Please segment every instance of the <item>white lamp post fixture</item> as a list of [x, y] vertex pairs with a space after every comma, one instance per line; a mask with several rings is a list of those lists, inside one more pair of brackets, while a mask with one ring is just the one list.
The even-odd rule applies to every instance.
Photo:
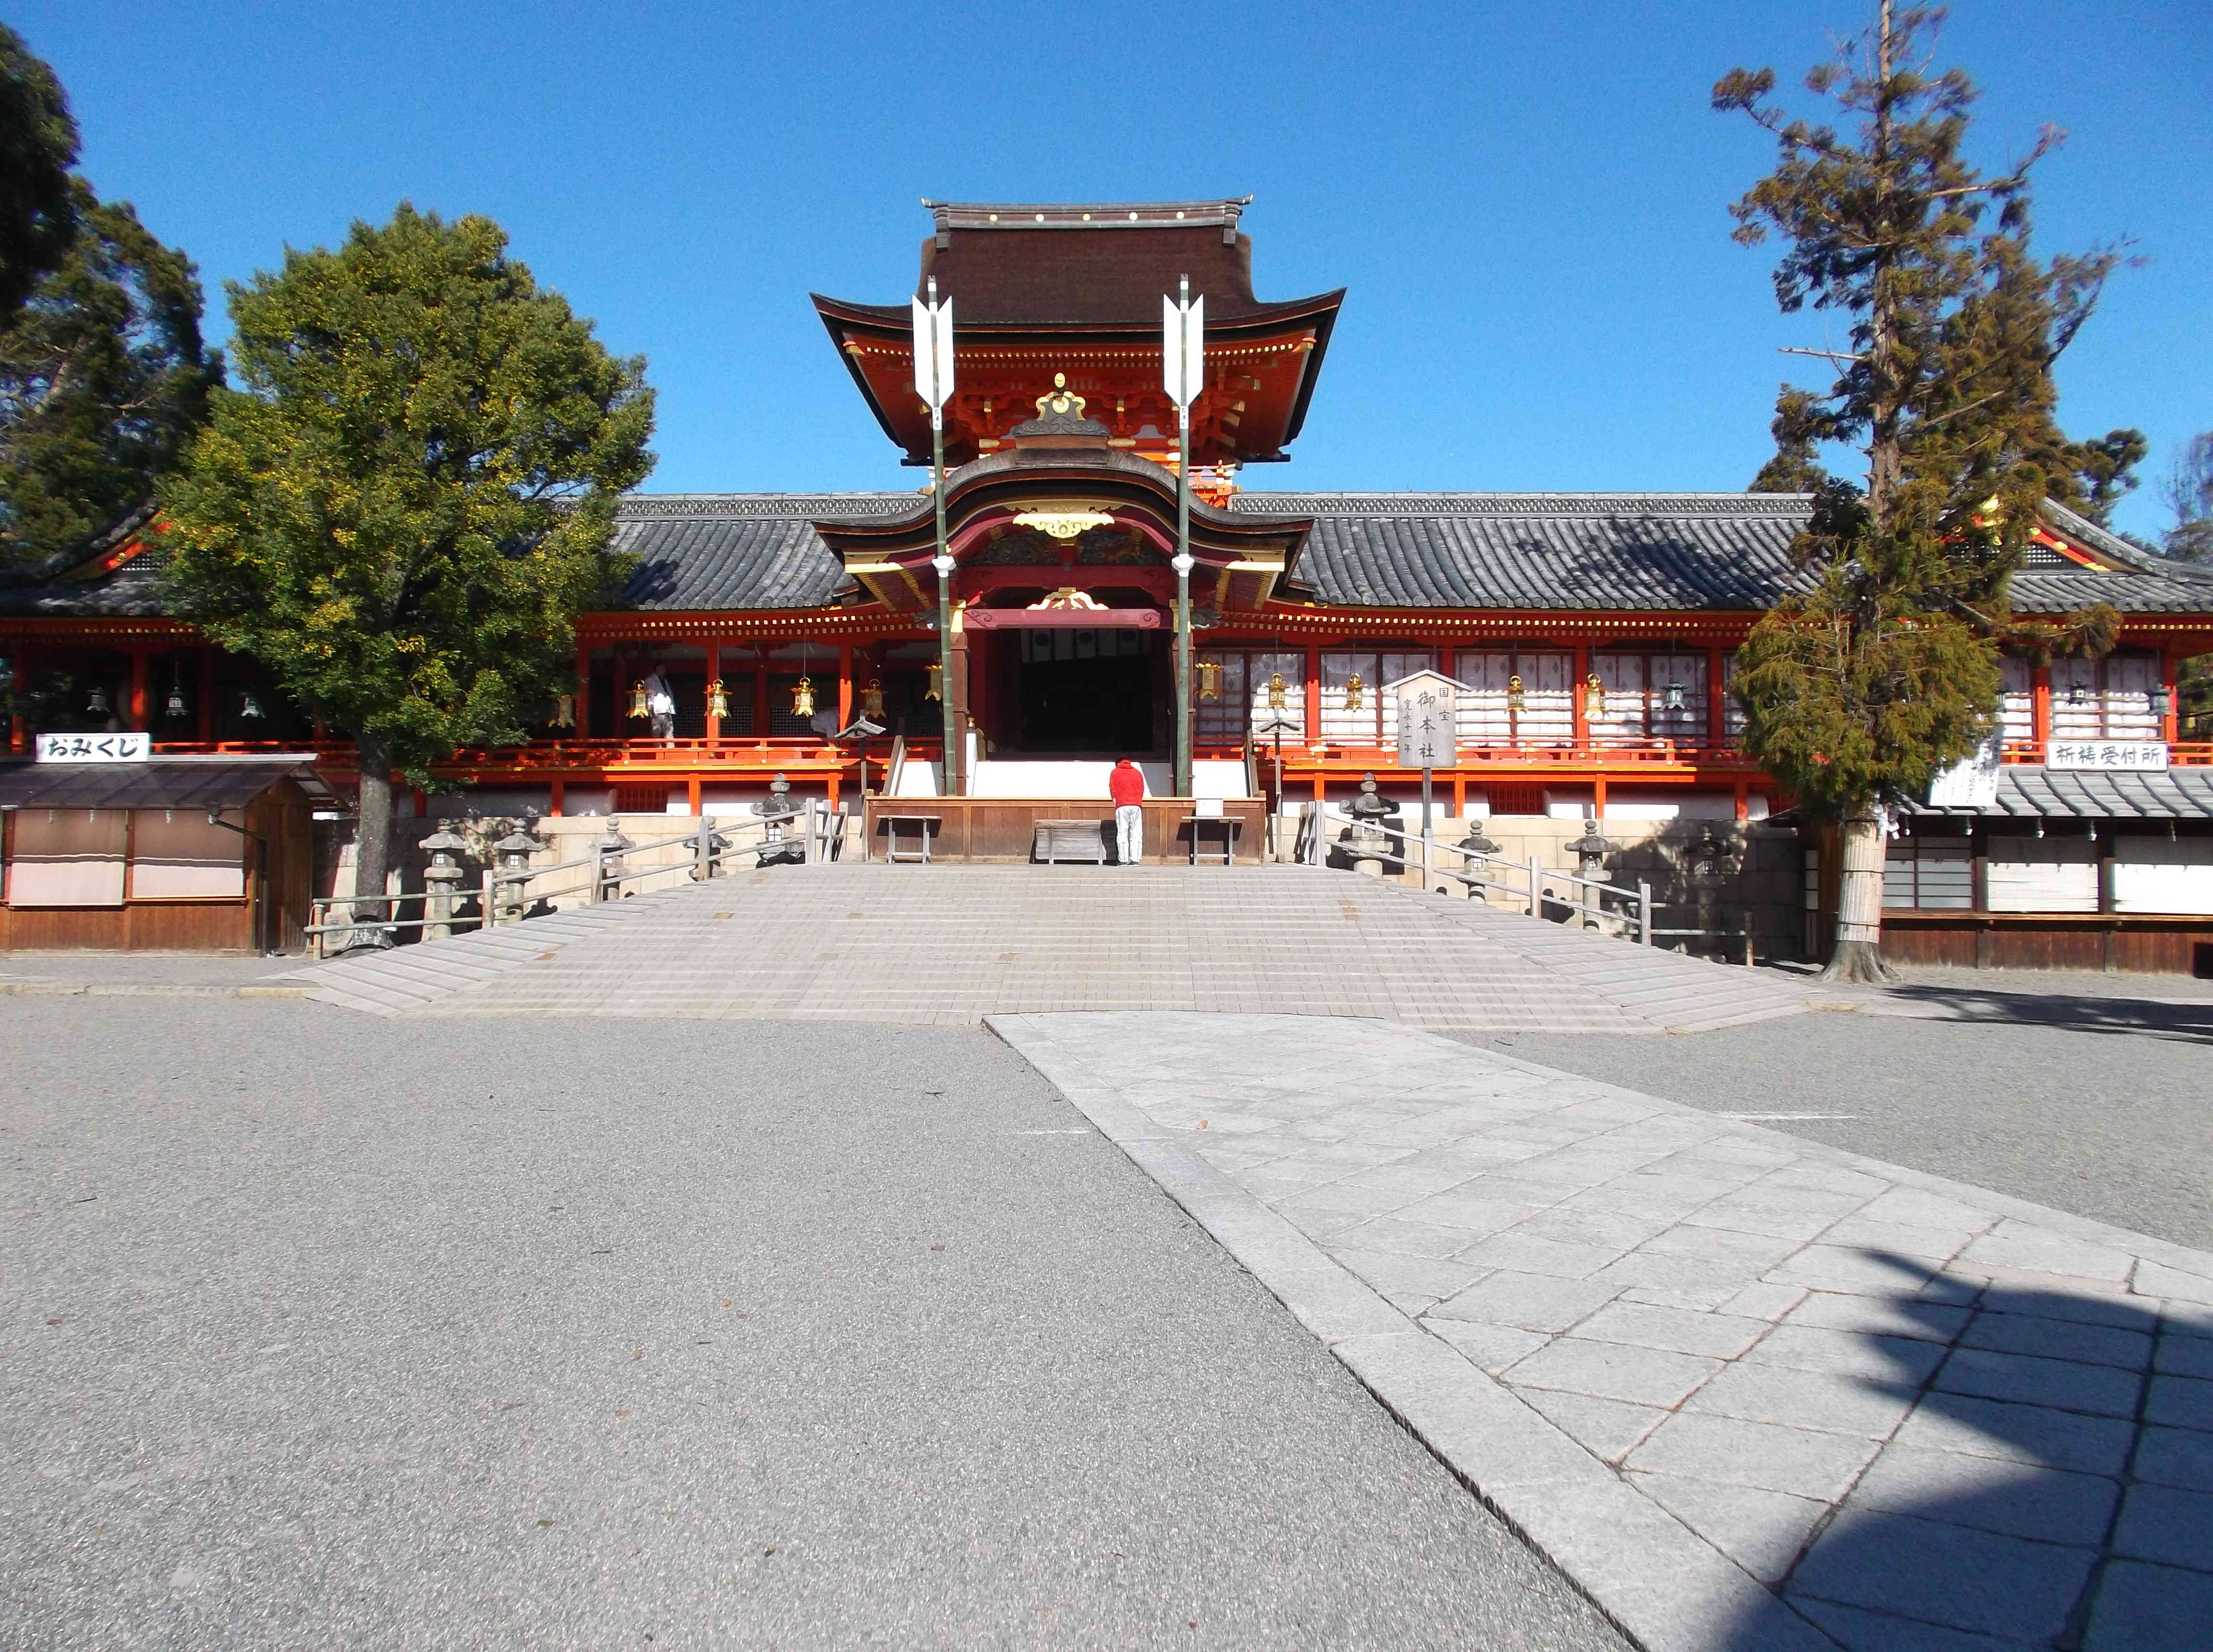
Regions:
[[1187, 277], [1180, 277], [1179, 299], [1163, 297], [1164, 381], [1167, 393], [1178, 409], [1179, 443], [1178, 552], [1171, 563], [1177, 575], [1175, 688], [1176, 698], [1174, 795], [1187, 797], [1192, 795], [1192, 715], [1190, 688], [1192, 639], [1189, 576], [1194, 566], [1189, 539], [1191, 445], [1190, 441], [1191, 406], [1204, 387], [1204, 297], [1191, 298]]
[[928, 282], [928, 302], [918, 297], [911, 303], [915, 389], [930, 411], [933, 445], [933, 494], [936, 513], [936, 552], [932, 564], [937, 576], [941, 680], [948, 686], [942, 696], [944, 791], [950, 797], [965, 794], [964, 755], [959, 724], [960, 714], [952, 686], [950, 643], [952, 630], [950, 583], [954, 564], [948, 549], [942, 409], [954, 386], [954, 324], [951, 299], [939, 300], [934, 276]]

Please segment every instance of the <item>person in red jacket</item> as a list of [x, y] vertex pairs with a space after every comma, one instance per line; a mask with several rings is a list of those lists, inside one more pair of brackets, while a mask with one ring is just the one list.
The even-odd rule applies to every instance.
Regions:
[[1143, 775], [1135, 764], [1126, 759], [1119, 761], [1109, 776], [1109, 792], [1113, 803], [1117, 833], [1117, 863], [1124, 865], [1137, 865], [1143, 859], [1143, 812], [1140, 804], [1146, 793]]

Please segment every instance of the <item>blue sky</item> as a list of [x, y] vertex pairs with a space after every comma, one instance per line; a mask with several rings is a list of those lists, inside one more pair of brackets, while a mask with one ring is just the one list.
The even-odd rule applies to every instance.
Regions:
[[[909, 486], [807, 304], [807, 291], [894, 302], [910, 290], [926, 218], [918, 199], [1149, 200], [1252, 193], [1256, 285], [1264, 299], [1350, 288], [1313, 411], [1291, 465], [1247, 469], [1247, 485], [1327, 488], [1741, 488], [1763, 460], [1782, 344], [1833, 341], [1835, 321], [1776, 314], [1765, 253], [1733, 245], [1724, 206], [1769, 167], [1772, 144], [1746, 121], [1708, 112], [1709, 87], [1729, 66], [1773, 64], [1788, 83], [1872, 9], [1852, 0], [1826, 3], [1223, 8], [853, 6], [494, 3], [163, 4], [21, 0], [1, 12], [63, 75], [85, 136], [84, 170], [198, 261], [211, 293], [210, 337], [226, 336], [220, 287], [396, 204], [494, 216], [542, 281], [561, 289], [615, 351], [645, 354], [661, 401], [655, 490], [768, 490]], [[2039, 243], [2047, 252], [2129, 236], [2149, 263], [2115, 279], [2103, 311], [2061, 365], [2063, 423], [2078, 435], [2135, 424], [2155, 441], [2147, 481], [2119, 521], [2147, 534], [2167, 524], [2156, 483], [2182, 442], [2213, 424], [2212, 34], [2204, 1], [1959, 0], [1940, 47], [1985, 87], [1973, 152], [1997, 166], [2053, 120], [2071, 136], [2039, 174]]]

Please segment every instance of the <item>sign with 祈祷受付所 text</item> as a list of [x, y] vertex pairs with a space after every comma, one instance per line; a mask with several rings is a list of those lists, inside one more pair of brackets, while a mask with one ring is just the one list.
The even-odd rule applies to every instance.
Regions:
[[2054, 740], [2046, 745], [2046, 767], [2058, 771], [2161, 771], [2169, 767], [2169, 749], [2164, 742], [2147, 741], [2075, 741]]
[[143, 731], [85, 734], [39, 734], [36, 737], [35, 759], [40, 762], [134, 763], [148, 761], [151, 757], [150, 735]]

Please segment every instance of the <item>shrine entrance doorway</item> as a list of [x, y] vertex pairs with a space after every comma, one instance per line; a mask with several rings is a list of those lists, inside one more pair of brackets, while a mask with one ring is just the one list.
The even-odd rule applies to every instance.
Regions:
[[1153, 632], [1127, 627], [1103, 626], [1097, 628], [1024, 628], [999, 639], [1010, 658], [1004, 668], [1011, 680], [1012, 716], [1002, 719], [998, 737], [1003, 748], [1027, 755], [1102, 754], [1139, 756], [1155, 754], [1159, 743], [1161, 652]]

